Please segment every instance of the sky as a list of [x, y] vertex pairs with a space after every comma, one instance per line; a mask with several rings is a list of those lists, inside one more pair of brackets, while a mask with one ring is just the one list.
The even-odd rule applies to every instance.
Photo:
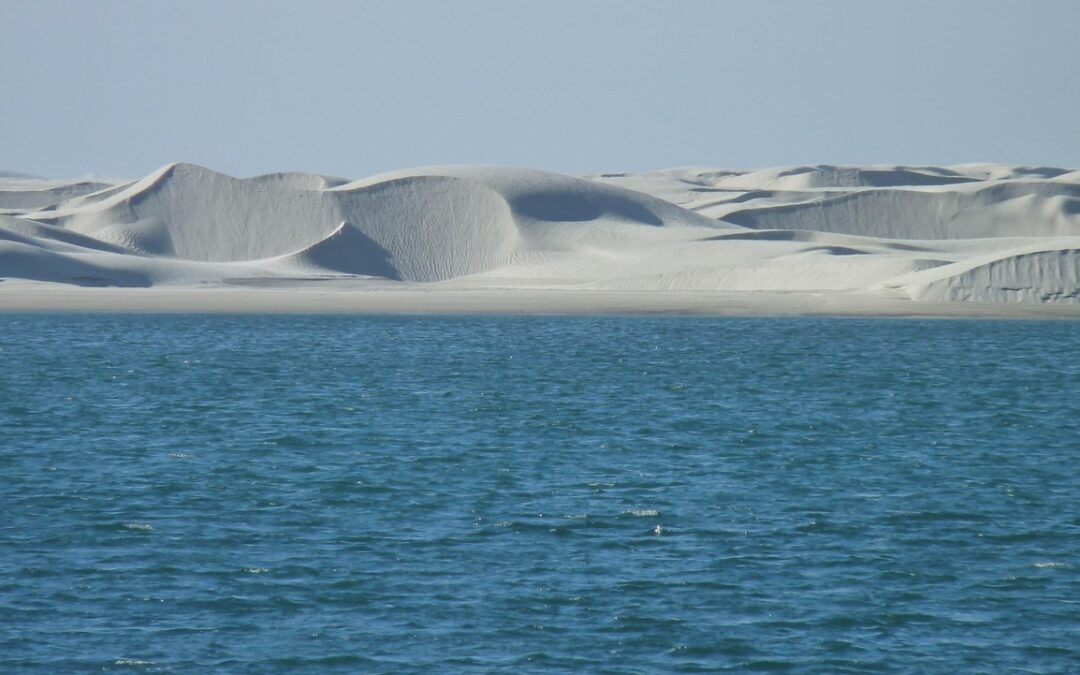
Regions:
[[817, 0], [569, 0], [293, 1], [257, 0], [0, 0], [0, 169], [52, 177], [137, 177], [171, 161], [193, 162], [240, 177], [275, 171], [305, 171], [355, 178], [400, 168], [437, 164], [509, 164], [577, 174], [599, 171], [638, 171], [688, 165], [742, 168], [804, 164], [945, 164], [979, 161], [1080, 167], [1080, 3], [1073, 0]]

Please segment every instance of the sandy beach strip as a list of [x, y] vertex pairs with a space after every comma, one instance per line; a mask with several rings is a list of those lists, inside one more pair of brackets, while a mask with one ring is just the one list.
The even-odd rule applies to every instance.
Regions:
[[525, 289], [441, 289], [437, 285], [419, 284], [373, 290], [336, 290], [293, 288], [74, 288], [63, 285], [0, 283], [0, 312], [180, 313], [357, 314], [490, 314], [585, 315], [628, 314], [744, 316], [863, 316], [868, 317], [1038, 319], [1080, 319], [1080, 304], [1053, 304], [956, 302], [922, 302], [879, 294], [680, 291], [616, 291]]

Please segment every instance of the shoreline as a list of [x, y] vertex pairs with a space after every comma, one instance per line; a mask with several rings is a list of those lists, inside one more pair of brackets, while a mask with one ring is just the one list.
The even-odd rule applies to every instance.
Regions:
[[633, 315], [729, 316], [734, 317], [796, 316], [818, 317], [1018, 319], [1080, 319], [1080, 304], [1052, 304], [914, 301], [903, 297], [880, 294], [832, 292], [801, 292], [625, 291], [501, 288], [444, 288], [419, 283], [403, 288], [385, 287], [358, 289], [296, 287], [285, 289], [210, 287], [132, 288], [79, 288], [0, 283], [0, 313], [155, 313], [266, 314], [356, 314]]

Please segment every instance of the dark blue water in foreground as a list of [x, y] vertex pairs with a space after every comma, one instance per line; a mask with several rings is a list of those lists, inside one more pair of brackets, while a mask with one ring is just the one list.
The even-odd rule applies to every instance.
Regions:
[[1066, 672], [1080, 669], [1080, 323], [646, 318], [0, 316], [0, 671], [373, 672], [702, 672], [718, 670], [800, 672]]

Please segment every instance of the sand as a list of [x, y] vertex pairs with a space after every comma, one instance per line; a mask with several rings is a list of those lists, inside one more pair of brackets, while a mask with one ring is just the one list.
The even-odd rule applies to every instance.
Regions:
[[1080, 317], [1080, 172], [1066, 169], [980, 164], [939, 167], [792, 167], [753, 171], [698, 168], [575, 177], [512, 167], [426, 167], [355, 180], [292, 172], [239, 179], [189, 164], [170, 164], [138, 181], [52, 181], [0, 178], [0, 311], [518, 312], [529, 313], [663, 312], [755, 315], [792, 314], [923, 316]]

